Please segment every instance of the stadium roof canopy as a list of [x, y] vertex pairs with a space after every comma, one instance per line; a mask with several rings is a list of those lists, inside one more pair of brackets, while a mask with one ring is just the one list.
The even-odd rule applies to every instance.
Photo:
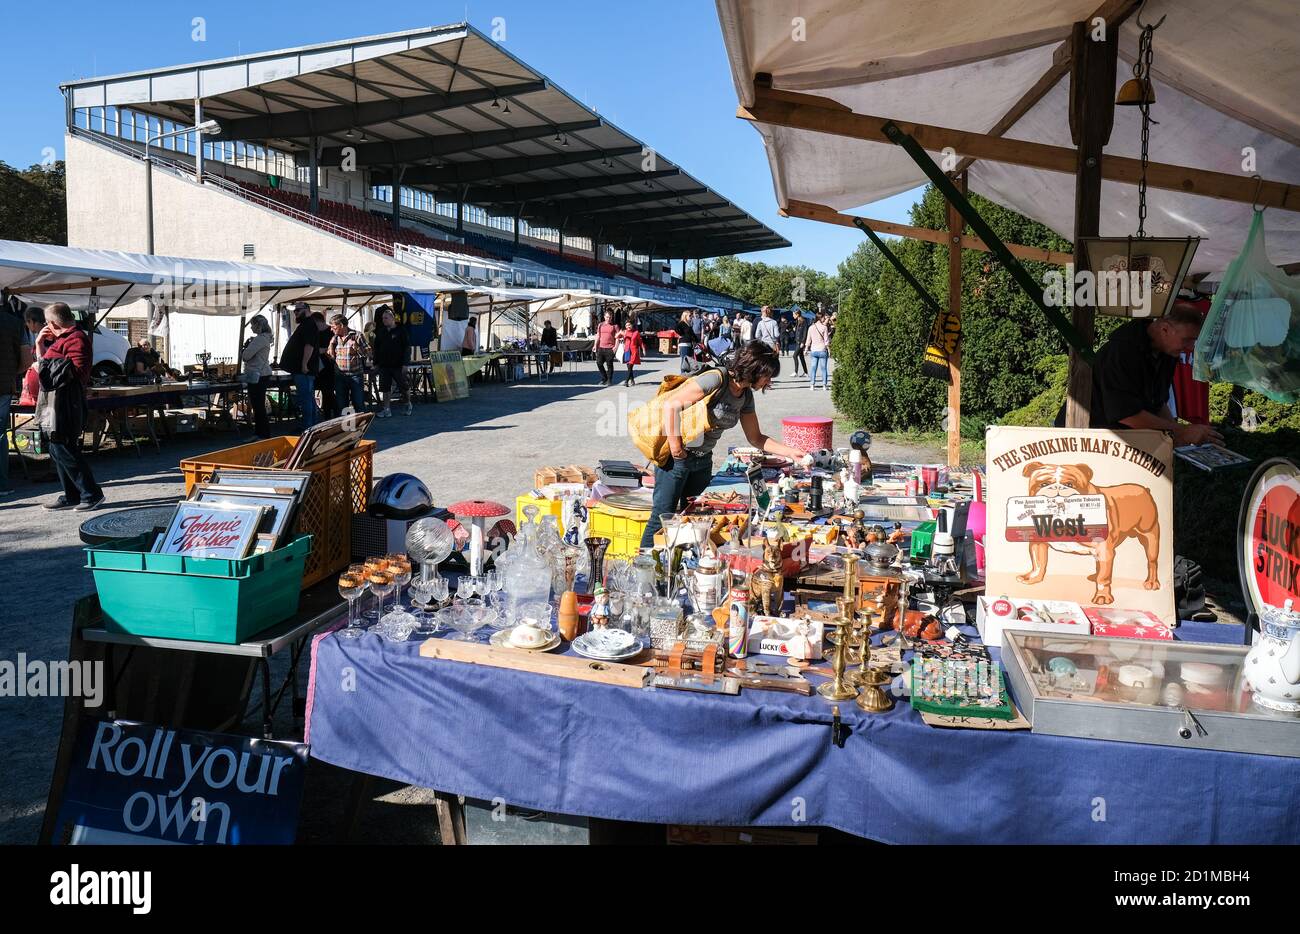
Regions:
[[198, 98], [204, 118], [221, 122], [220, 139], [261, 143], [290, 152], [310, 153], [312, 138], [318, 139], [320, 166], [341, 166], [346, 146], [355, 150], [356, 168], [368, 171], [371, 185], [399, 184], [431, 191], [500, 214], [519, 214], [533, 225], [559, 227], [564, 233], [663, 258], [698, 258], [790, 246], [789, 242], [648, 146], [613, 125], [469, 25], [461, 23], [72, 82], [62, 85], [70, 109], [119, 106], [180, 123], [193, 122]]

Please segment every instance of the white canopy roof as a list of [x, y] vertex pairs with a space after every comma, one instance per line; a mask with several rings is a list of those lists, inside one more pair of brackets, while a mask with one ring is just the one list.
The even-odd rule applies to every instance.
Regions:
[[183, 258], [0, 240], [0, 288], [26, 301], [40, 303], [59, 301], [83, 305], [94, 290], [101, 308], [153, 297], [163, 307], [186, 312], [219, 315], [238, 315], [272, 302], [327, 300], [346, 291], [351, 295], [401, 292], [424, 293], [468, 290], [465, 285], [430, 277], [329, 272], [258, 264]]
[[[742, 104], [752, 104], [754, 74], [771, 73], [773, 88], [824, 96], [863, 114], [987, 134], [1051, 69], [1075, 21], [1089, 21], [1103, 0], [823, 0], [716, 0], [734, 81]], [[1294, 0], [1149, 0], [1141, 14], [1144, 23], [1169, 17], [1154, 35], [1155, 102], [1150, 144], [1150, 160], [1300, 185], [1300, 5]], [[760, 124], [780, 205], [801, 199], [846, 211], [924, 184], [924, 174], [898, 146]], [[1147, 234], [1154, 236], [1202, 236], [1191, 272], [1219, 274], [1243, 245], [1252, 210], [1250, 205], [1152, 188], [1148, 195]], [[970, 189], [1048, 226], [1066, 238], [1073, 238], [1074, 182], [1068, 175], [979, 159], [969, 169]], [[1073, 148], [1068, 122], [1068, 67], [1037, 102], [1011, 124], [1003, 136]], [[1122, 236], [1136, 232], [1137, 187], [1108, 181], [1103, 185], [1101, 234]], [[1278, 265], [1300, 260], [1300, 214], [1270, 209], [1264, 216], [1270, 257]], [[1117, 107], [1107, 155], [1140, 156], [1140, 113], [1135, 107]], [[1121, 26], [1117, 86], [1130, 77], [1140, 31], [1132, 15]], [[1252, 151], [1256, 168], [1242, 167]]]

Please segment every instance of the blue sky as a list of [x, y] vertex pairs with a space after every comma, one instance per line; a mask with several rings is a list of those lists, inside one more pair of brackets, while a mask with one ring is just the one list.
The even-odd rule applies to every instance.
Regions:
[[[786, 237], [794, 247], [746, 257], [777, 263], [800, 263], [830, 272], [863, 239], [859, 232], [814, 222], [779, 218], [769, 170], [758, 133], [734, 116], [737, 103], [714, 6], [706, 0], [664, 0], [651, 4], [587, 0], [494, 0], [469, 3], [398, 0], [371, 4], [325, 0], [304, 4], [239, 0], [172, 2], [139, 0], [100, 2], [25, 3], [20, 16], [11, 8], [5, 54], [0, 57], [0, 127], [0, 160], [19, 167], [41, 161], [42, 148], [52, 145], [61, 155], [64, 118], [59, 82], [465, 20], [490, 35], [494, 16], [506, 19], [506, 47], [518, 57]], [[916, 193], [906, 193], [870, 207], [869, 216], [905, 222]], [[206, 42], [191, 40], [194, 16], [206, 21]]]

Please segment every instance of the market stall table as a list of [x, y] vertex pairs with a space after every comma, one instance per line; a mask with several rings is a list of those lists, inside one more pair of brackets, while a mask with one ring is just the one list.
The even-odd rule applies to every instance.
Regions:
[[[231, 644], [133, 635], [109, 630], [103, 625], [94, 623], [81, 629], [80, 636], [86, 642], [104, 644], [104, 663], [108, 676], [104, 705], [109, 717], [115, 716], [115, 687], [117, 680], [114, 658], [116, 646], [124, 646], [131, 650], [144, 647], [184, 653], [243, 658], [255, 663], [260, 673], [262, 701], [262, 735], [268, 739], [273, 737], [272, 718], [286, 690], [291, 691], [295, 709], [300, 701], [296, 675], [302, 653], [312, 633], [345, 617], [346, 610], [333, 586], [323, 586], [303, 594], [298, 612], [292, 617], [238, 643]], [[273, 696], [269, 659], [286, 648], [290, 649], [290, 665], [284, 681]], [[187, 682], [184, 694], [176, 702], [177, 709], [184, 709], [191, 685]], [[238, 722], [243, 710], [232, 712], [232, 722]]]
[[[313, 641], [307, 736], [314, 757], [344, 768], [455, 794], [555, 813], [638, 822], [810, 828], [822, 826], [889, 843], [1300, 843], [1300, 796], [1293, 759], [1050, 736], [1023, 731], [952, 730], [929, 727], [905, 702], [882, 714], [865, 714], [850, 701], [837, 705], [846, 733], [842, 749], [833, 742], [833, 705], [820, 698], [746, 690], [734, 698], [603, 686], [529, 673], [421, 658], [418, 642], [388, 643], [373, 635], [347, 641], [323, 633]], [[1238, 626], [1186, 623], [1178, 633], [1183, 640], [1240, 643]]]

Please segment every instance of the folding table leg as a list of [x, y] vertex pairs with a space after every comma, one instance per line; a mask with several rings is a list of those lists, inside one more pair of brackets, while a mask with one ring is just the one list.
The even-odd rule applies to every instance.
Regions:
[[374, 777], [365, 773], [354, 773], [338, 835], [338, 843], [349, 843], [354, 839], [361, 814], [373, 788]]
[[273, 739], [272, 708], [271, 703], [271, 677], [268, 659], [264, 656], [259, 659], [259, 666], [261, 675], [263, 716], [262, 720], [263, 738], [268, 740]]

